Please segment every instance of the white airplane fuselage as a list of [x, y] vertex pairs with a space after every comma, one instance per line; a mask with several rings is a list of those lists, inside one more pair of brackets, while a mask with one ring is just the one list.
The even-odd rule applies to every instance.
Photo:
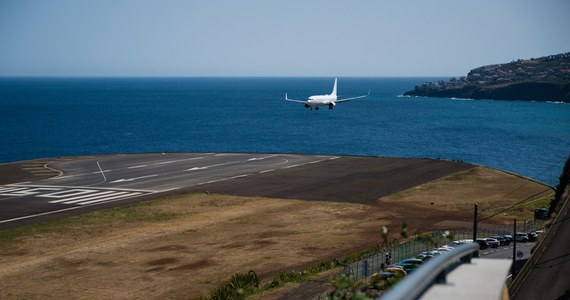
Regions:
[[337, 79], [336, 77], [334, 83], [333, 88], [333, 92], [332, 90], [331, 94], [321, 95], [314, 95], [309, 97], [307, 101], [306, 107], [315, 108], [317, 108], [321, 106], [327, 106], [331, 109], [336, 105], [337, 97]]
[[313, 95], [308, 98], [307, 103], [310, 106], [314, 108], [314, 107], [336, 105], [335, 101], [337, 100], [337, 96], [331, 95]]
[[368, 95], [364, 95], [350, 98], [340, 99], [337, 98], [337, 78], [335, 78], [333, 89], [331, 94], [320, 95], [316, 95], [310, 96], [307, 100], [303, 100], [289, 99], [286, 92], [285, 97], [286, 101], [294, 102], [303, 103], [306, 108], [314, 109], [318, 110], [320, 106], [328, 106], [329, 109], [333, 109], [334, 106], [338, 103], [344, 102], [352, 100], [366, 97], [371, 94], [369, 90]]

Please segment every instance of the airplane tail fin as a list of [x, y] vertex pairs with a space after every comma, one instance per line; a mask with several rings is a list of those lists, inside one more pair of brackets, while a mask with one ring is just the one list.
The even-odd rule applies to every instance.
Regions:
[[337, 78], [335, 78], [333, 89], [332, 93], [329, 95], [336, 97], [337, 95]]

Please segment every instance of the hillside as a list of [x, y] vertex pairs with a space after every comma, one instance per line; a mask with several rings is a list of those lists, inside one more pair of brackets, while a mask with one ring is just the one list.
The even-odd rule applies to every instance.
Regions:
[[561, 54], [524, 60], [513, 61], [509, 63], [479, 67], [470, 71], [466, 77], [452, 78], [447, 81], [429, 82], [416, 86], [413, 91], [404, 92], [405, 96], [445, 97], [480, 99], [510, 100], [551, 101], [558, 101], [570, 103], [570, 52]]

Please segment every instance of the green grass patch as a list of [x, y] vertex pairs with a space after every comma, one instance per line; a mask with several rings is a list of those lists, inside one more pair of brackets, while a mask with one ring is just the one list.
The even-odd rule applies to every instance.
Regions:
[[374, 247], [366, 250], [358, 250], [347, 256], [341, 259], [336, 258], [331, 260], [322, 261], [315, 265], [301, 271], [290, 270], [280, 272], [269, 281], [263, 284], [258, 280], [255, 288], [251, 288], [251, 283], [247, 289], [239, 285], [232, 284], [235, 277], [241, 278], [246, 275], [239, 273], [235, 274], [228, 282], [215, 289], [207, 296], [201, 299], [243, 299], [247, 296], [258, 295], [270, 290], [283, 286], [288, 283], [297, 283], [304, 282], [320, 273], [336, 268], [345, 266], [354, 261], [360, 260], [367, 256], [382, 250], [378, 247]]
[[245, 297], [254, 293], [259, 286], [260, 282], [258, 278], [256, 273], [251, 269], [247, 274], [237, 273], [232, 276], [229, 281], [214, 290], [206, 297], [199, 298], [205, 300], [214, 300], [237, 299], [245, 299]]
[[510, 216], [516, 217], [522, 219], [534, 219], [534, 210], [538, 208], [549, 208], [551, 202], [554, 197], [554, 193], [546, 196], [533, 200], [528, 201], [514, 205], [510, 207], [505, 207], [489, 209], [485, 211], [485, 215], [491, 215], [499, 213], [504, 213]]

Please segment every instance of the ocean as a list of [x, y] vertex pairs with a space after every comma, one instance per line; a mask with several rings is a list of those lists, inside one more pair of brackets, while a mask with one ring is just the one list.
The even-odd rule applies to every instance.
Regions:
[[338, 93], [340, 97], [358, 96], [373, 91], [369, 97], [337, 105], [334, 110], [322, 109], [317, 111], [305, 109], [302, 104], [283, 101], [286, 92], [290, 98], [303, 99], [311, 95], [331, 93], [334, 78], [217, 78], [0, 78], [0, 163], [33, 159], [95, 154], [161, 152], [250, 152], [328, 154], [425, 158], [456, 160], [488, 166], [517, 173], [551, 185], [556, 185], [564, 163], [570, 152], [570, 105], [558, 103], [401, 97], [402, 93], [426, 81], [435, 81], [446, 78], [338, 78]]

